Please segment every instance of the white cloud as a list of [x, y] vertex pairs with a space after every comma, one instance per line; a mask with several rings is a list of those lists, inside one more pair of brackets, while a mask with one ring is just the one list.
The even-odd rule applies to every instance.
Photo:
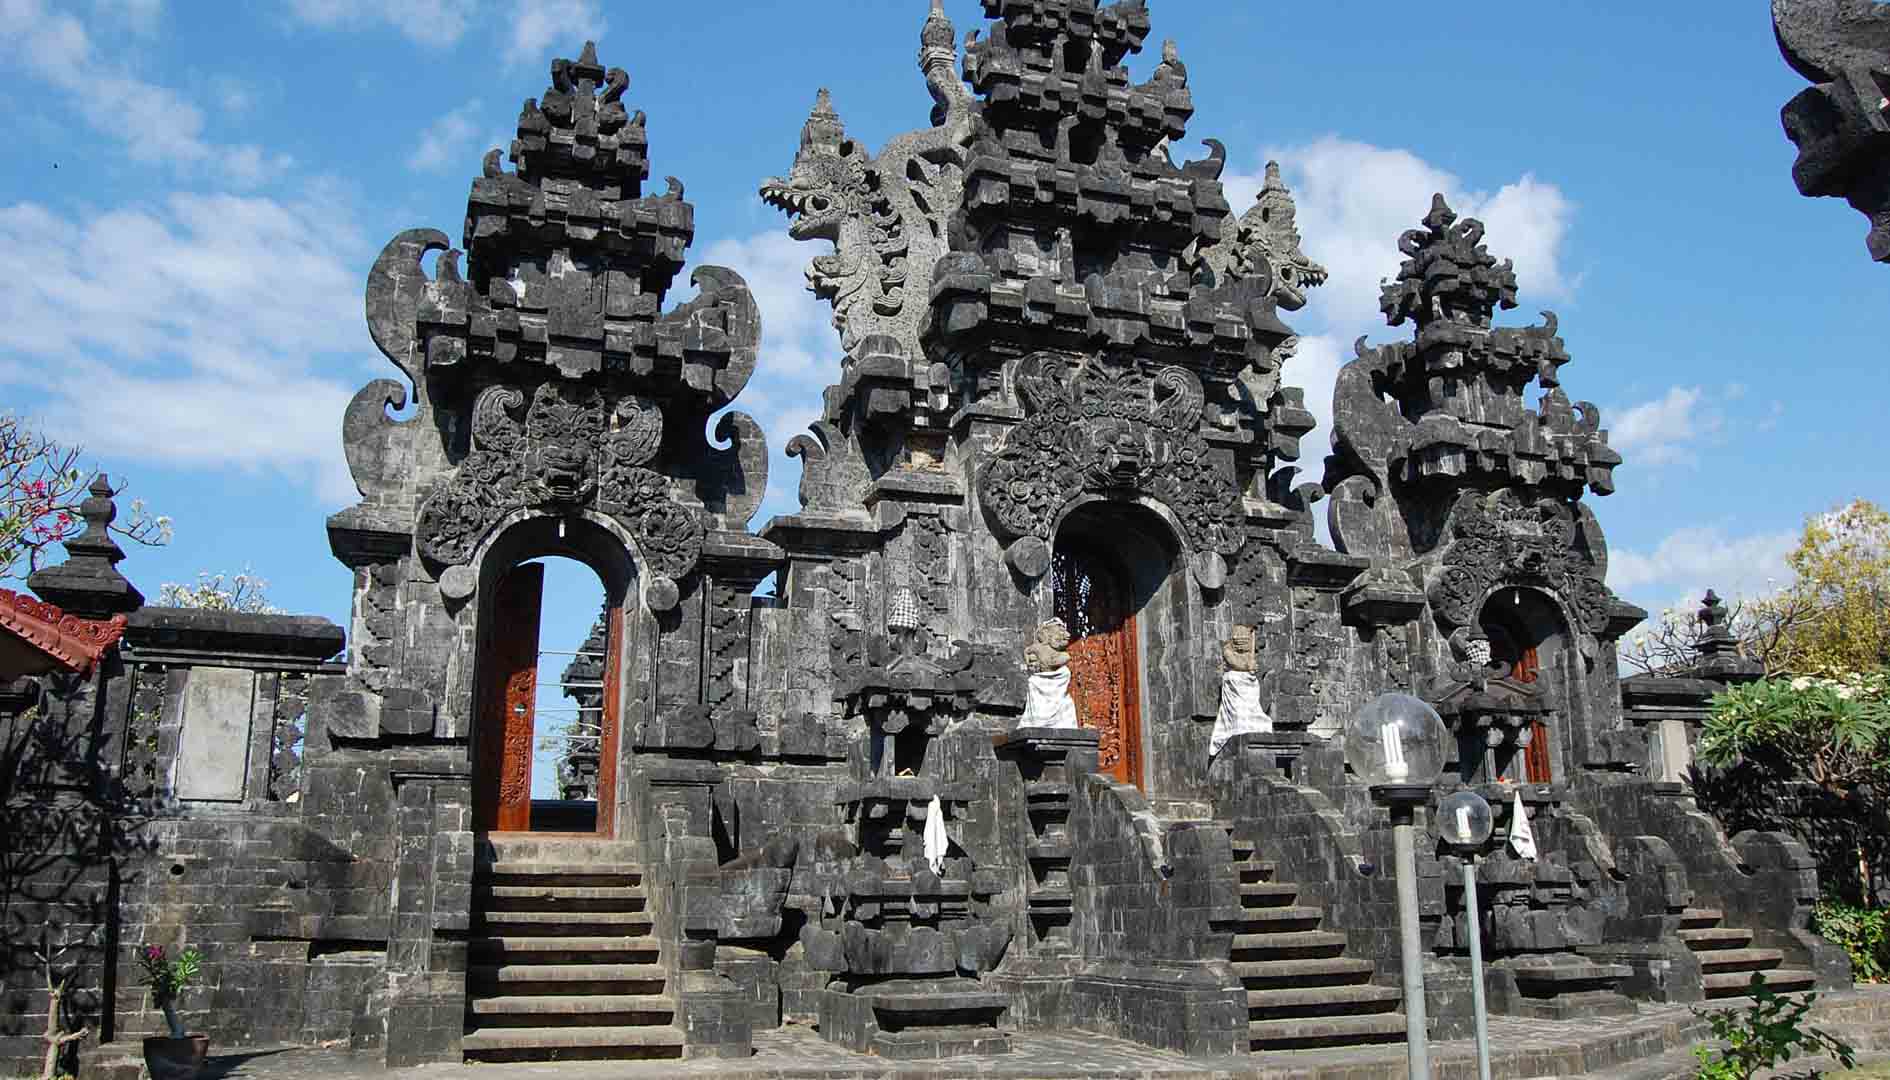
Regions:
[[823, 388], [839, 375], [839, 337], [831, 324], [831, 308], [808, 291], [804, 268], [815, 256], [829, 253], [832, 246], [823, 242], [797, 242], [788, 236], [784, 227], [716, 242], [703, 253], [701, 263], [729, 267], [741, 274], [755, 296], [761, 312], [763, 336], [755, 377], [733, 407], [753, 414], [769, 436], [771, 471], [768, 498], [755, 520], [756, 528], [774, 513], [792, 512], [797, 506], [796, 494], [801, 464], [784, 456], [785, 445], [820, 415]]
[[[240, 186], [254, 185], [274, 177], [292, 164], [288, 155], [268, 152], [254, 145], [220, 146], [204, 140], [204, 112], [173, 90], [146, 82], [95, 54], [85, 26], [73, 15], [49, 11], [42, 0], [0, 0], [0, 66], [14, 66], [71, 95], [71, 100], [82, 105], [78, 113], [102, 135], [122, 140], [133, 160], [188, 169], [214, 167], [221, 176]], [[99, 102], [111, 102], [110, 108], [92, 107]]]
[[1798, 542], [1797, 530], [1733, 536], [1716, 524], [1681, 527], [1663, 538], [1651, 552], [1620, 548], [1610, 551], [1608, 582], [1614, 590], [1660, 608], [1672, 597], [1690, 597], [1697, 601], [1709, 587], [1730, 598], [1771, 592], [1793, 577], [1784, 559]]
[[316, 192], [298, 202], [232, 195], [174, 194], [161, 203], [70, 217], [31, 202], [0, 208], [0, 246], [28, 269], [0, 298], [0, 383], [13, 383], [8, 396], [35, 395], [32, 407], [51, 427], [102, 456], [219, 468], [273, 468], [312, 484], [323, 499], [339, 503], [353, 494], [340, 453], [338, 417], [358, 382], [342, 354], [373, 355], [361, 321], [362, 266], [369, 256], [358, 228], [329, 193]]
[[417, 145], [407, 162], [409, 168], [418, 171], [431, 171], [454, 164], [471, 165], [461, 160], [476, 131], [481, 102], [475, 99], [441, 116], [423, 132]]
[[417, 43], [437, 47], [454, 45], [464, 34], [476, 9], [476, 0], [320, 0], [290, 0], [289, 7], [292, 15], [305, 23], [326, 29], [367, 27], [386, 24]]
[[1676, 386], [1659, 398], [1610, 414], [1604, 412], [1603, 421], [1609, 432], [1611, 446], [1621, 452], [1629, 465], [1640, 464], [1651, 466], [1692, 463], [1697, 460], [1689, 445], [1697, 440], [1717, 433], [1723, 425], [1723, 416], [1707, 400], [1703, 388]]
[[[1331, 273], [1326, 286], [1311, 291], [1307, 309], [1281, 315], [1303, 336], [1299, 351], [1284, 372], [1285, 383], [1305, 388], [1306, 404], [1320, 425], [1305, 441], [1301, 464], [1314, 480], [1320, 475], [1320, 451], [1329, 437], [1333, 382], [1340, 367], [1353, 357], [1353, 342], [1364, 334], [1379, 342], [1407, 339], [1409, 331], [1388, 329], [1378, 309], [1380, 282], [1396, 273], [1403, 258], [1396, 246], [1400, 234], [1416, 226], [1429, 210], [1432, 194], [1441, 192], [1460, 217], [1475, 217], [1486, 223], [1488, 248], [1500, 259], [1513, 258], [1523, 306], [1571, 299], [1575, 286], [1563, 264], [1563, 246], [1575, 207], [1557, 186], [1527, 174], [1490, 192], [1472, 187], [1457, 176], [1407, 151], [1327, 136], [1306, 144], [1268, 149], [1260, 160], [1278, 160], [1294, 195], [1303, 249]], [[1264, 170], [1226, 175], [1222, 183], [1235, 214], [1244, 213], [1263, 183]]]
[[542, 60], [548, 52], [575, 57], [583, 41], [600, 39], [607, 27], [597, 0], [513, 0], [509, 15], [507, 59], [511, 65], [530, 64]]
[[163, 13], [163, 0], [94, 0], [94, 6], [102, 17], [138, 34], [149, 34], [155, 31]]

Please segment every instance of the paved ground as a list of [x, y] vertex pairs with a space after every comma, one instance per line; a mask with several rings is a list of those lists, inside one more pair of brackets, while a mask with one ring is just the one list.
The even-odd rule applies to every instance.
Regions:
[[[1403, 1045], [1326, 1051], [1277, 1052], [1231, 1059], [1191, 1059], [1104, 1037], [1087, 1035], [1017, 1035], [1011, 1054], [933, 1062], [894, 1063], [837, 1049], [806, 1027], [790, 1027], [757, 1036], [755, 1057], [741, 1061], [711, 1060], [512, 1065], [486, 1064], [424, 1066], [392, 1074], [413, 1080], [492, 1080], [497, 1077], [560, 1080], [655, 1080], [672, 1077], [713, 1077], [717, 1080], [985, 1080], [1079, 1077], [1161, 1080], [1196, 1078], [1272, 1080], [1396, 1080], [1406, 1075]], [[1692, 1076], [1694, 1064], [1686, 1048], [1703, 1037], [1705, 1026], [1685, 1008], [1645, 1008], [1639, 1017], [1553, 1022], [1498, 1017], [1491, 1020], [1493, 1074], [1498, 1080], [1574, 1076], [1608, 1080], [1658, 1080]], [[213, 1057], [205, 1080], [367, 1080], [391, 1075], [369, 1057], [307, 1048], [263, 1048]], [[1890, 1060], [1890, 988], [1831, 995], [1819, 1004], [1820, 1023], [1858, 1044], [1864, 1061]], [[1475, 1080], [1474, 1048], [1465, 1041], [1433, 1046], [1433, 1073], [1437, 1080]], [[1788, 1074], [1805, 1077], [1811, 1062], [1800, 1062]]]

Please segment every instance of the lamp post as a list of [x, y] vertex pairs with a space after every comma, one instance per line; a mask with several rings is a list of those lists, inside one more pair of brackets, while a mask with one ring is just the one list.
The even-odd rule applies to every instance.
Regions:
[[1439, 805], [1439, 833], [1444, 842], [1458, 851], [1462, 859], [1463, 883], [1472, 974], [1473, 1005], [1479, 1080], [1490, 1080], [1489, 1047], [1482, 958], [1480, 914], [1475, 877], [1475, 853], [1491, 836], [1493, 825], [1493, 815], [1489, 803], [1475, 791], [1463, 790], [1448, 796]]
[[1427, 801], [1443, 763], [1441, 717], [1431, 706], [1410, 694], [1393, 692], [1380, 695], [1351, 718], [1345, 729], [1345, 755], [1353, 770], [1369, 787], [1374, 800], [1388, 808], [1393, 828], [1395, 880], [1399, 910], [1404, 999], [1407, 1025], [1408, 1074], [1411, 1080], [1430, 1080], [1417, 891], [1414, 820], [1416, 808]]

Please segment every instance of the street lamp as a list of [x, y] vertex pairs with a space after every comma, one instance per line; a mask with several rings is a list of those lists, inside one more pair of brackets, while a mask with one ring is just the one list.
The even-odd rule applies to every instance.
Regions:
[[1479, 793], [1462, 789], [1441, 801], [1438, 812], [1440, 836], [1446, 844], [1457, 850], [1462, 860], [1463, 884], [1471, 964], [1474, 1016], [1479, 1080], [1490, 1080], [1489, 1047], [1482, 958], [1480, 912], [1476, 889], [1475, 868], [1475, 852], [1489, 839], [1493, 828], [1493, 817], [1490, 805]]
[[1443, 724], [1440, 716], [1429, 704], [1407, 693], [1392, 692], [1380, 695], [1352, 717], [1345, 727], [1345, 754], [1353, 770], [1369, 787], [1374, 800], [1388, 807], [1393, 828], [1395, 875], [1399, 910], [1403, 982], [1407, 1028], [1408, 1073], [1411, 1080], [1430, 1080], [1415, 861], [1414, 815], [1416, 807], [1427, 801], [1443, 763]]

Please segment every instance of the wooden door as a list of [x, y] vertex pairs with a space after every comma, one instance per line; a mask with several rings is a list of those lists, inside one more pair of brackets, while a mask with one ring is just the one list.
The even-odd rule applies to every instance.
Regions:
[[620, 604], [609, 609], [607, 639], [604, 661], [599, 770], [596, 803], [596, 833], [607, 838], [613, 834], [615, 794], [619, 748], [619, 727], [621, 687], [621, 662], [624, 652], [625, 613]]
[[483, 654], [479, 659], [480, 701], [475, 738], [474, 814], [475, 830], [530, 831], [531, 789], [538, 654], [544, 572], [542, 563], [526, 563], [511, 570], [498, 583], [482, 639]]
[[[1549, 744], [1550, 733], [1546, 724], [1538, 720], [1533, 723], [1530, 743], [1525, 750], [1525, 781], [1532, 784], [1547, 784], [1554, 781]], [[1537, 684], [1540, 674], [1540, 663], [1537, 648], [1531, 647], [1523, 650], [1512, 671], [1511, 677], [1520, 684]]]
[[1071, 691], [1080, 723], [1099, 731], [1099, 766], [1121, 782], [1144, 786], [1139, 699], [1138, 643], [1131, 591], [1117, 561], [1104, 552], [1088, 545], [1058, 545], [1053, 560], [1054, 610], [1071, 631]]

